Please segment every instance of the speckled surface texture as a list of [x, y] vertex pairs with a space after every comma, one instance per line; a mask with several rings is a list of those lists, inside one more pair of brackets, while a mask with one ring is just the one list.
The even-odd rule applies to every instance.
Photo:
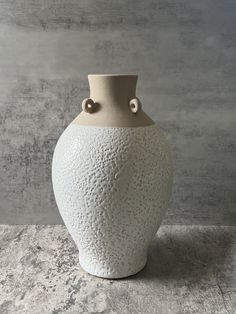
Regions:
[[132, 313], [163, 314], [234, 314], [236, 310], [236, 227], [184, 226], [162, 226], [150, 248], [148, 263], [145, 269], [137, 275], [121, 280], [112, 280], [102, 279], [89, 275], [82, 270], [79, 264], [79, 254], [65, 227], [60, 225], [52, 226], [2, 226], [0, 228], [0, 242], [1, 246], [0, 257], [1, 272], [0, 277], [0, 314], [40, 314], [45, 313], [49, 314], [66, 313], [74, 314], [83, 313], [111, 313], [128, 314]]
[[147, 249], [162, 221], [168, 205], [172, 184], [172, 165], [169, 147], [163, 134], [156, 124], [143, 127], [125, 128], [119, 127], [80, 126], [72, 122], [60, 137], [54, 152], [52, 168], [52, 179], [55, 196], [60, 213], [72, 237], [80, 250], [80, 264], [85, 270], [94, 275], [107, 278], [119, 278], [134, 274], [144, 267], [147, 257]]
[[81, 101], [89, 95], [86, 74], [91, 73], [139, 73], [137, 93], [145, 110], [165, 132], [171, 144], [174, 158], [174, 185], [172, 203], [166, 218], [165, 223], [236, 224], [236, 194], [235, 190], [236, 168], [236, 130], [235, 126], [236, 104], [236, 0], [179, 0], [136, 0], [106, 1], [76, 0], [23, 0], [14, 1], [0, 0], [0, 197], [0, 223], [60, 223], [61, 219], [58, 213], [52, 191], [50, 176], [52, 154], [57, 140], [64, 129], [79, 113]]

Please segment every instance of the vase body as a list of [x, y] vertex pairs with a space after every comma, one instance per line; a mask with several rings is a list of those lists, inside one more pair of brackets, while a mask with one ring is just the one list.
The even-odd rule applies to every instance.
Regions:
[[[170, 152], [166, 141], [158, 126], [145, 116], [142, 117], [136, 126], [134, 121], [125, 127], [119, 124], [129, 124], [128, 120], [122, 119], [105, 121], [108, 114], [93, 120], [92, 116], [96, 117], [95, 113], [83, 113], [85, 120], [78, 116], [66, 129], [59, 139], [54, 152], [52, 168], [52, 179], [55, 197], [61, 215], [73, 239], [78, 247], [80, 264], [90, 274], [106, 278], [121, 278], [137, 273], [146, 265], [148, 246], [155, 235], [166, 211], [170, 195], [172, 182], [172, 170]], [[131, 112], [128, 106], [121, 97], [124, 114]], [[100, 112], [107, 110], [100, 99]], [[131, 113], [131, 120], [137, 118], [136, 114]]]

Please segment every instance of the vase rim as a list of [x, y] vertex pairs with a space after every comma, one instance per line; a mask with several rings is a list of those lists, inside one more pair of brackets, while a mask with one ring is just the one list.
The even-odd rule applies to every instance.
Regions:
[[138, 77], [138, 75], [136, 74], [88, 74], [88, 77], [92, 77], [96, 76], [103, 77]]

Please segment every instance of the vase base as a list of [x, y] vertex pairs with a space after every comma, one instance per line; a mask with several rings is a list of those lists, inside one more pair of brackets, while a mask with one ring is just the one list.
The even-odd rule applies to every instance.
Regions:
[[102, 278], [107, 279], [119, 279], [131, 276], [136, 274], [140, 272], [146, 265], [147, 261], [147, 257], [146, 257], [142, 259], [136, 268], [133, 269], [125, 272], [112, 271], [108, 272], [102, 270], [96, 269], [96, 267], [84, 264], [83, 261], [83, 259], [79, 258], [79, 262], [82, 269], [91, 275]]

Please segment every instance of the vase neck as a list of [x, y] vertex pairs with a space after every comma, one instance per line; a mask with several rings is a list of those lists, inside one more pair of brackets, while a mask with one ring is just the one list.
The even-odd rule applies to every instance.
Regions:
[[90, 89], [90, 98], [94, 101], [99, 103], [104, 109], [108, 109], [112, 106], [129, 109], [127, 105], [129, 101], [135, 97], [136, 88], [137, 80], [137, 75], [89, 75], [88, 77]]
[[91, 104], [97, 103], [95, 111], [92, 112], [86, 111], [85, 107], [82, 112], [78, 115], [74, 121], [74, 123], [84, 125], [106, 126], [123, 127], [137, 127], [150, 125], [154, 123], [145, 113], [142, 109], [140, 103], [134, 103], [134, 106], [139, 108], [138, 110], [131, 108], [130, 101], [139, 101], [135, 98], [135, 94], [137, 79], [137, 75], [89, 75], [88, 77], [90, 89], [90, 99], [85, 99], [85, 103], [81, 105], [86, 107], [86, 101], [89, 101], [91, 107]]

